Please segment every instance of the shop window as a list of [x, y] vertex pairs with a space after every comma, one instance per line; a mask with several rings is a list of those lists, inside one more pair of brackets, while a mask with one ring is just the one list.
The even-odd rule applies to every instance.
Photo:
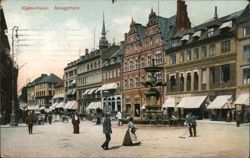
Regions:
[[180, 81], [180, 91], [183, 92], [184, 90], [184, 78], [183, 74], [181, 74]]
[[194, 90], [198, 90], [199, 77], [198, 72], [194, 72]]
[[189, 72], [187, 75], [187, 91], [191, 91], [191, 74]]
[[226, 65], [222, 65], [221, 68], [221, 81], [225, 83], [229, 81], [230, 79], [230, 65], [228, 64]]
[[176, 90], [176, 81], [175, 76], [171, 76], [170, 79], [170, 92], [175, 92]]

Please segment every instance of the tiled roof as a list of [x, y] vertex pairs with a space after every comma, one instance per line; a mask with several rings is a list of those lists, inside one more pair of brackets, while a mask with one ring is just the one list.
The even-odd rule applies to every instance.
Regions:
[[49, 75], [51, 76], [47, 76], [43, 78], [39, 81], [38, 80], [37, 84], [44, 83], [56, 83], [60, 82], [61, 79], [57, 76], [54, 74]]
[[[173, 17], [168, 18], [157, 16], [157, 19], [161, 34], [164, 41], [166, 41], [168, 39], [170, 34], [171, 34], [172, 30], [170, 30], [170, 26], [174, 26], [176, 25], [176, 16], [171, 16]], [[175, 27], [171, 27], [173, 28]]]

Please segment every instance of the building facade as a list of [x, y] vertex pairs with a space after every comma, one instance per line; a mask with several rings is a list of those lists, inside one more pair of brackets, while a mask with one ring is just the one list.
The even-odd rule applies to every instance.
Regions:
[[[176, 17], [174, 16], [168, 18], [157, 16], [155, 12], [152, 9], [149, 15], [147, 26], [143, 26], [140, 24], [135, 23], [133, 19], [130, 25], [130, 29], [125, 40], [125, 46], [123, 68], [123, 104], [125, 105], [123, 110], [129, 110], [130, 114], [139, 117], [141, 111], [146, 105], [144, 93], [149, 89], [143, 87], [140, 83], [146, 81], [150, 78], [149, 74], [145, 73], [144, 68], [152, 65], [152, 61], [153, 59], [156, 66], [163, 67], [164, 51], [164, 43], [166, 43], [173, 29], [176, 24]], [[165, 78], [164, 71], [155, 74], [158, 81], [162, 82], [166, 81]], [[162, 95], [159, 100], [158, 104], [162, 104], [164, 96], [164, 87], [158, 87], [158, 88]]]
[[236, 111], [241, 112], [241, 120], [244, 122], [250, 122], [250, 101], [249, 97], [250, 91], [250, 9], [248, 4], [247, 6], [237, 21], [238, 25], [237, 26], [237, 65], [236, 69], [237, 71], [237, 88], [235, 106], [236, 104]]
[[15, 111], [16, 115], [17, 114], [19, 107], [18, 109], [17, 94], [17, 86], [18, 68], [15, 64], [15, 63], [11, 57], [10, 52], [10, 47], [7, 35], [6, 36], [6, 31], [8, 31], [3, 9], [1, 5], [0, 7], [0, 58], [0, 96], [1, 114], [0, 112], [1, 118], [1, 124], [5, 124], [10, 122], [10, 117], [12, 110], [12, 101], [14, 101]]
[[[178, 30], [172, 35], [171, 40], [167, 45], [166, 50], [166, 66], [165, 64], [168, 87], [167, 98], [173, 98], [182, 100], [178, 103], [179, 113], [185, 114], [191, 111], [201, 118], [210, 118], [216, 120], [225, 120], [230, 115], [231, 118], [230, 108], [232, 108], [230, 103], [235, 100], [237, 87], [236, 85], [237, 77], [237, 73], [236, 69], [237, 63], [237, 55], [236, 22], [237, 18], [241, 15], [243, 11], [236, 12], [224, 17], [218, 18], [217, 9], [215, 9], [214, 18], [198, 26], [184, 30]], [[190, 105], [191, 101], [192, 101], [198, 105]], [[199, 97], [193, 97], [191, 96], [201, 96]]]
[[75, 60], [75, 61], [68, 63], [67, 67], [64, 68], [64, 83], [65, 93], [65, 97], [67, 101], [70, 100], [76, 100], [76, 92], [77, 82], [76, 84], [77, 76], [77, 64], [79, 60]]

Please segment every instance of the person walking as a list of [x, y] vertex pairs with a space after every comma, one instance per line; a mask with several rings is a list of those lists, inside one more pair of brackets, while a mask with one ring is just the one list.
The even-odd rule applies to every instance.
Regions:
[[190, 136], [188, 137], [196, 137], [196, 127], [197, 125], [196, 120], [196, 116], [192, 115], [191, 111], [187, 116], [186, 121], [189, 128], [189, 130]]
[[52, 116], [51, 112], [49, 112], [48, 117], [49, 124], [53, 123], [52, 122]]
[[116, 114], [118, 115], [116, 116], [118, 120], [118, 126], [124, 125], [123, 124], [121, 120], [122, 118], [122, 113], [120, 111]]
[[108, 114], [105, 114], [103, 124], [103, 132], [105, 135], [106, 139], [105, 141], [101, 146], [104, 150], [108, 150], [109, 148], [109, 143], [111, 139], [111, 135], [112, 131], [111, 126], [111, 122], [110, 118]]
[[26, 119], [26, 123], [28, 126], [29, 135], [30, 134], [32, 134], [33, 126], [33, 115], [31, 111], [29, 111]]
[[240, 127], [241, 117], [241, 116], [240, 112], [236, 112], [236, 116], [235, 119], [237, 128], [238, 127]]
[[75, 134], [79, 134], [79, 130], [80, 118], [77, 112], [75, 112], [72, 117], [72, 122], [74, 131], [73, 129], [73, 132]]

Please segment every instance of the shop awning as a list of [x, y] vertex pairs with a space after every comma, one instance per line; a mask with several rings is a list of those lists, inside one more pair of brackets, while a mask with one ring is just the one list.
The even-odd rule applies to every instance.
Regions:
[[84, 92], [83, 94], [82, 92], [82, 96], [87, 95], [90, 90], [91, 89], [86, 89]]
[[53, 103], [54, 104], [50, 107], [55, 108], [58, 104], [58, 102], [57, 102]]
[[75, 87], [72, 91], [72, 95], [74, 95], [76, 93], [76, 89]]
[[71, 105], [70, 105], [69, 109], [78, 109], [78, 102], [76, 101], [72, 101]]
[[100, 108], [101, 110], [102, 106], [101, 102], [95, 102], [94, 106], [92, 107], [95, 109]]
[[187, 109], [201, 108], [200, 107], [201, 105], [205, 100], [207, 96], [192, 96], [190, 97], [184, 97], [180, 102], [177, 107], [181, 107]]
[[90, 95], [98, 88], [92, 88], [88, 91], [88, 95]]
[[62, 98], [64, 98], [64, 93], [59, 93], [61, 94], [55, 94], [53, 97], [53, 99]]
[[86, 110], [94, 109], [93, 108], [96, 102], [91, 102], [86, 108]]
[[174, 98], [168, 98], [164, 103], [162, 106], [162, 108], [173, 107], [175, 107], [176, 101], [176, 99]]
[[63, 101], [59, 103], [54, 107], [57, 108], [64, 108], [65, 104], [65, 102]]
[[30, 110], [39, 110], [39, 105], [30, 105], [32, 106], [28, 106], [27, 109]]
[[112, 89], [116, 89], [118, 87], [118, 83], [116, 82], [112, 83], [103, 84], [98, 90], [99, 91], [107, 90]]
[[229, 101], [232, 96], [233, 95], [220, 95], [222, 96], [217, 96], [213, 102], [207, 106], [207, 109], [228, 109], [230, 104]]
[[67, 95], [71, 95], [73, 90], [71, 89], [70, 88], [67, 92]]
[[243, 105], [248, 105], [249, 106], [250, 105], [250, 101], [249, 98], [250, 100], [249, 94], [240, 94], [238, 98], [236, 100], [234, 104]]
[[65, 104], [64, 109], [69, 109], [71, 105], [72, 101], [69, 101]]

